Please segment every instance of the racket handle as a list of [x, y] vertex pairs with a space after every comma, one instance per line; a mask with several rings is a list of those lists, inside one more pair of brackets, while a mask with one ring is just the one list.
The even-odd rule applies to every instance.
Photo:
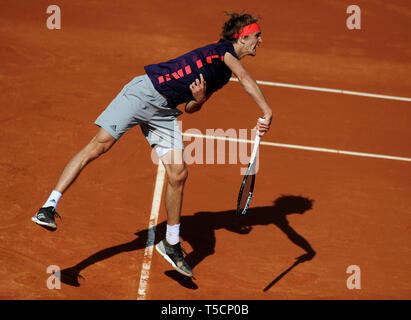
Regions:
[[258, 145], [260, 142], [261, 138], [258, 134], [258, 131], [255, 138], [255, 143], [254, 141], [255, 145]]
[[[255, 143], [259, 143], [261, 138], [259, 135], [259, 131], [257, 131], [257, 133]], [[258, 122], [264, 121], [266, 119], [263, 117], [259, 117], [258, 120]], [[258, 136], [258, 140], [257, 142], [257, 138]]]
[[[253, 164], [255, 161], [256, 157], [260, 142], [261, 138], [258, 131], [257, 130], [255, 138], [254, 143], [252, 154], [250, 160], [250, 164]], [[261, 117], [257, 120], [260, 121], [265, 120], [263, 119], [265, 118]]]
[[260, 142], [261, 138], [258, 134], [258, 132], [257, 132], [254, 142], [254, 144], [252, 154], [250, 159], [250, 163], [254, 163], [256, 157]]

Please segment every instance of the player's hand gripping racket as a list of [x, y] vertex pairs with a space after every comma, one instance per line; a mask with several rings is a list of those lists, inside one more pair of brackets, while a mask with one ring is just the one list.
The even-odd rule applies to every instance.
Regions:
[[[236, 210], [237, 214], [241, 214], [244, 215], [247, 211], [252, 198], [255, 181], [256, 167], [257, 160], [257, 156], [260, 140], [261, 138], [258, 133], [255, 138], [253, 150], [247, 170], [242, 182], [239, 193], [237, 203], [237, 208]], [[260, 120], [264, 120], [262, 117]]]

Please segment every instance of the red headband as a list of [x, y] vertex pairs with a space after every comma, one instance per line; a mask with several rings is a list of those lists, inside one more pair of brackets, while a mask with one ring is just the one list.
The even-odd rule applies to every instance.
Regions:
[[258, 31], [260, 31], [260, 28], [258, 24], [257, 23], [253, 23], [251, 24], [246, 26], [239, 30], [239, 32], [234, 34], [233, 37], [234, 38], [244, 37]]

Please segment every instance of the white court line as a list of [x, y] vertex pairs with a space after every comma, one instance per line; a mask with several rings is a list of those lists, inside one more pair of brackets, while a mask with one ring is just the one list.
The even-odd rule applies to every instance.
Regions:
[[[274, 82], [257, 80], [257, 83], [263, 85], [282, 87], [290, 88], [307, 90], [334, 93], [361, 96], [376, 98], [382, 99], [386, 99], [402, 101], [411, 102], [411, 98], [405, 97], [394, 96], [378, 94], [369, 93], [352, 91], [350, 90], [334, 89], [318, 87], [311, 86], [295, 85], [291, 84]], [[238, 78], [230, 78], [230, 81], [239, 82]]]
[[[393, 156], [376, 154], [368, 153], [364, 153], [341, 150], [324, 148], [305, 146], [298, 145], [277, 143], [273, 142], [261, 141], [259, 145], [264, 145], [285, 148], [297, 149], [304, 150], [329, 153], [340, 154], [355, 156], [375, 158], [402, 161], [411, 162], [411, 158]], [[254, 143], [254, 140], [231, 138], [223, 136], [214, 136], [198, 134], [187, 133], [183, 133], [183, 136], [202, 138], [209, 139], [221, 140], [237, 142], [244, 143]]]
[[148, 236], [143, 260], [139, 287], [137, 300], [145, 300], [147, 287], [150, 274], [151, 263], [153, 251], [155, 240], [155, 229], [157, 224], [159, 211], [161, 202], [162, 194], [163, 187], [165, 175], [165, 170], [164, 166], [160, 160], [159, 161], [153, 199], [151, 212], [150, 219], [148, 227]]

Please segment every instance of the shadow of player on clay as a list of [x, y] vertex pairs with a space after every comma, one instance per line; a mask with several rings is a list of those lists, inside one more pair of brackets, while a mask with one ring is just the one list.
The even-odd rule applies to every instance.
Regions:
[[[264, 290], [265, 292], [300, 263], [310, 260], [315, 256], [315, 252], [307, 240], [291, 227], [287, 219], [288, 214], [302, 214], [311, 209], [314, 201], [300, 196], [284, 195], [275, 200], [272, 206], [257, 207], [249, 208], [247, 214], [242, 216], [237, 215], [235, 210], [216, 212], [198, 212], [193, 215], [181, 217], [181, 238], [189, 244], [193, 250], [184, 258], [193, 269], [206, 258], [214, 253], [216, 242], [215, 231], [221, 229], [245, 235], [251, 232], [254, 225], [275, 225], [296, 245], [303, 249], [305, 253], [296, 259], [295, 263], [271, 282]], [[132, 241], [105, 249], [97, 252], [73, 266], [61, 271], [61, 282], [74, 286], [80, 286], [79, 279], [85, 279], [80, 275], [81, 271], [94, 264], [120, 253], [141, 250], [146, 248], [148, 229], [135, 233], [138, 237]], [[164, 273], [184, 287], [194, 290], [198, 288], [192, 278], [185, 277], [174, 270], [169, 270]], [[156, 225], [156, 244], [164, 237], [166, 228], [166, 221]]]

